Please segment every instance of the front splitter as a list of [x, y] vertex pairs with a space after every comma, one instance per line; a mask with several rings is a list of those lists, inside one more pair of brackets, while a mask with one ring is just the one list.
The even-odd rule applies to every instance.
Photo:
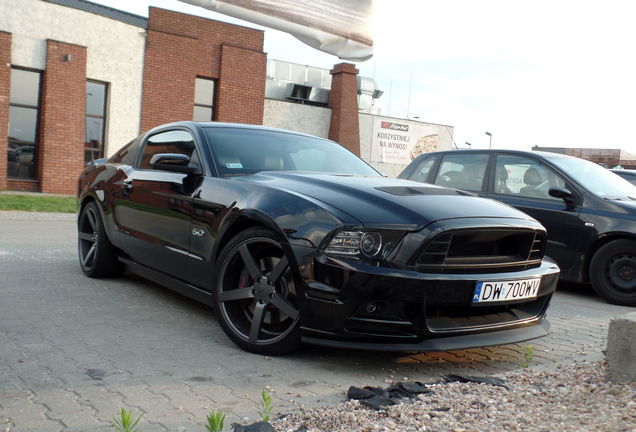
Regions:
[[332, 340], [306, 336], [301, 337], [304, 343], [328, 347], [363, 350], [382, 351], [391, 351], [428, 352], [458, 350], [517, 343], [545, 336], [549, 333], [550, 324], [547, 319], [543, 319], [540, 323], [525, 327], [465, 335], [443, 337], [427, 339], [416, 343], [381, 343]]

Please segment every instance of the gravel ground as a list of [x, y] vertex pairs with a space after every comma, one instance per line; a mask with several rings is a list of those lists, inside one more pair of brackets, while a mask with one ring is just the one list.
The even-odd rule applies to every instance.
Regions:
[[486, 384], [462, 383], [430, 384], [431, 393], [420, 395], [415, 399], [377, 411], [366, 409], [357, 401], [348, 401], [332, 407], [295, 413], [272, 423], [277, 432], [291, 432], [422, 431], [449, 432], [520, 431], [601, 431], [606, 432], [617, 431], [636, 432], [636, 384], [615, 384], [605, 381], [605, 363], [586, 363], [560, 368], [555, 371], [540, 371], [529, 369], [504, 376], [509, 389]]

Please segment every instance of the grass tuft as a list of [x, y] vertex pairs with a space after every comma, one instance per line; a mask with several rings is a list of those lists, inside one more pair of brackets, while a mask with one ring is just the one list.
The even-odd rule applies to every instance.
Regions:
[[266, 390], [262, 390], [261, 395], [262, 398], [260, 406], [261, 406], [259, 410], [257, 410], [262, 419], [263, 422], [269, 422], [272, 410], [272, 398], [270, 394]]
[[222, 432], [224, 427], [224, 423], [226, 416], [222, 411], [218, 410], [210, 413], [207, 417], [207, 422], [208, 422], [205, 426], [208, 432]]
[[76, 197], [54, 196], [24, 195], [15, 194], [0, 194], [0, 210], [19, 211], [42, 212], [71, 213], [76, 213], [76, 203]]
[[128, 411], [122, 407], [119, 414], [119, 417], [114, 417], [112, 425], [118, 432], [138, 432], [137, 424], [138, 424], [141, 418], [141, 415], [135, 419], [133, 411]]

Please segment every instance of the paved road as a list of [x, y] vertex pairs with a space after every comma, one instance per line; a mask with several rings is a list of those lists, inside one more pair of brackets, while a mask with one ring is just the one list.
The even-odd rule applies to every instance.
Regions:
[[596, 297], [588, 286], [562, 285], [554, 298], [549, 315], [552, 323], [552, 335], [525, 344], [426, 354], [378, 353], [308, 347], [293, 355], [274, 359], [242, 352], [225, 337], [209, 309], [156, 285], [130, 276], [112, 280], [93, 280], [83, 276], [77, 264], [73, 216], [42, 215], [23, 217], [16, 213], [0, 213], [0, 431], [112, 431], [110, 421], [122, 406], [143, 414], [143, 431], [201, 431], [208, 411], [221, 409], [229, 415], [225, 424], [256, 419], [261, 389], [272, 391], [275, 414], [339, 402], [349, 385], [384, 385], [391, 380], [430, 380], [443, 373], [495, 374], [519, 369], [525, 347], [532, 345], [534, 352], [533, 367], [553, 367], [578, 361], [602, 359], [609, 318], [634, 309], [608, 305]]

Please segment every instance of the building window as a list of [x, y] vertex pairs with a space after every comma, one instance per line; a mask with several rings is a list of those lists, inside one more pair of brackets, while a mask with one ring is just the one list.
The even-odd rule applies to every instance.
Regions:
[[193, 116], [193, 121], [212, 121], [214, 118], [214, 111], [213, 107], [215, 83], [213, 80], [201, 78], [195, 78], [195, 92]]
[[9, 113], [8, 162], [8, 177], [19, 179], [36, 179], [36, 159], [38, 136], [41, 72], [15, 68], [11, 68], [11, 75]]
[[86, 88], [85, 136], [84, 152], [86, 162], [104, 157], [104, 134], [106, 119], [107, 85], [106, 83], [94, 81], [87, 81]]

